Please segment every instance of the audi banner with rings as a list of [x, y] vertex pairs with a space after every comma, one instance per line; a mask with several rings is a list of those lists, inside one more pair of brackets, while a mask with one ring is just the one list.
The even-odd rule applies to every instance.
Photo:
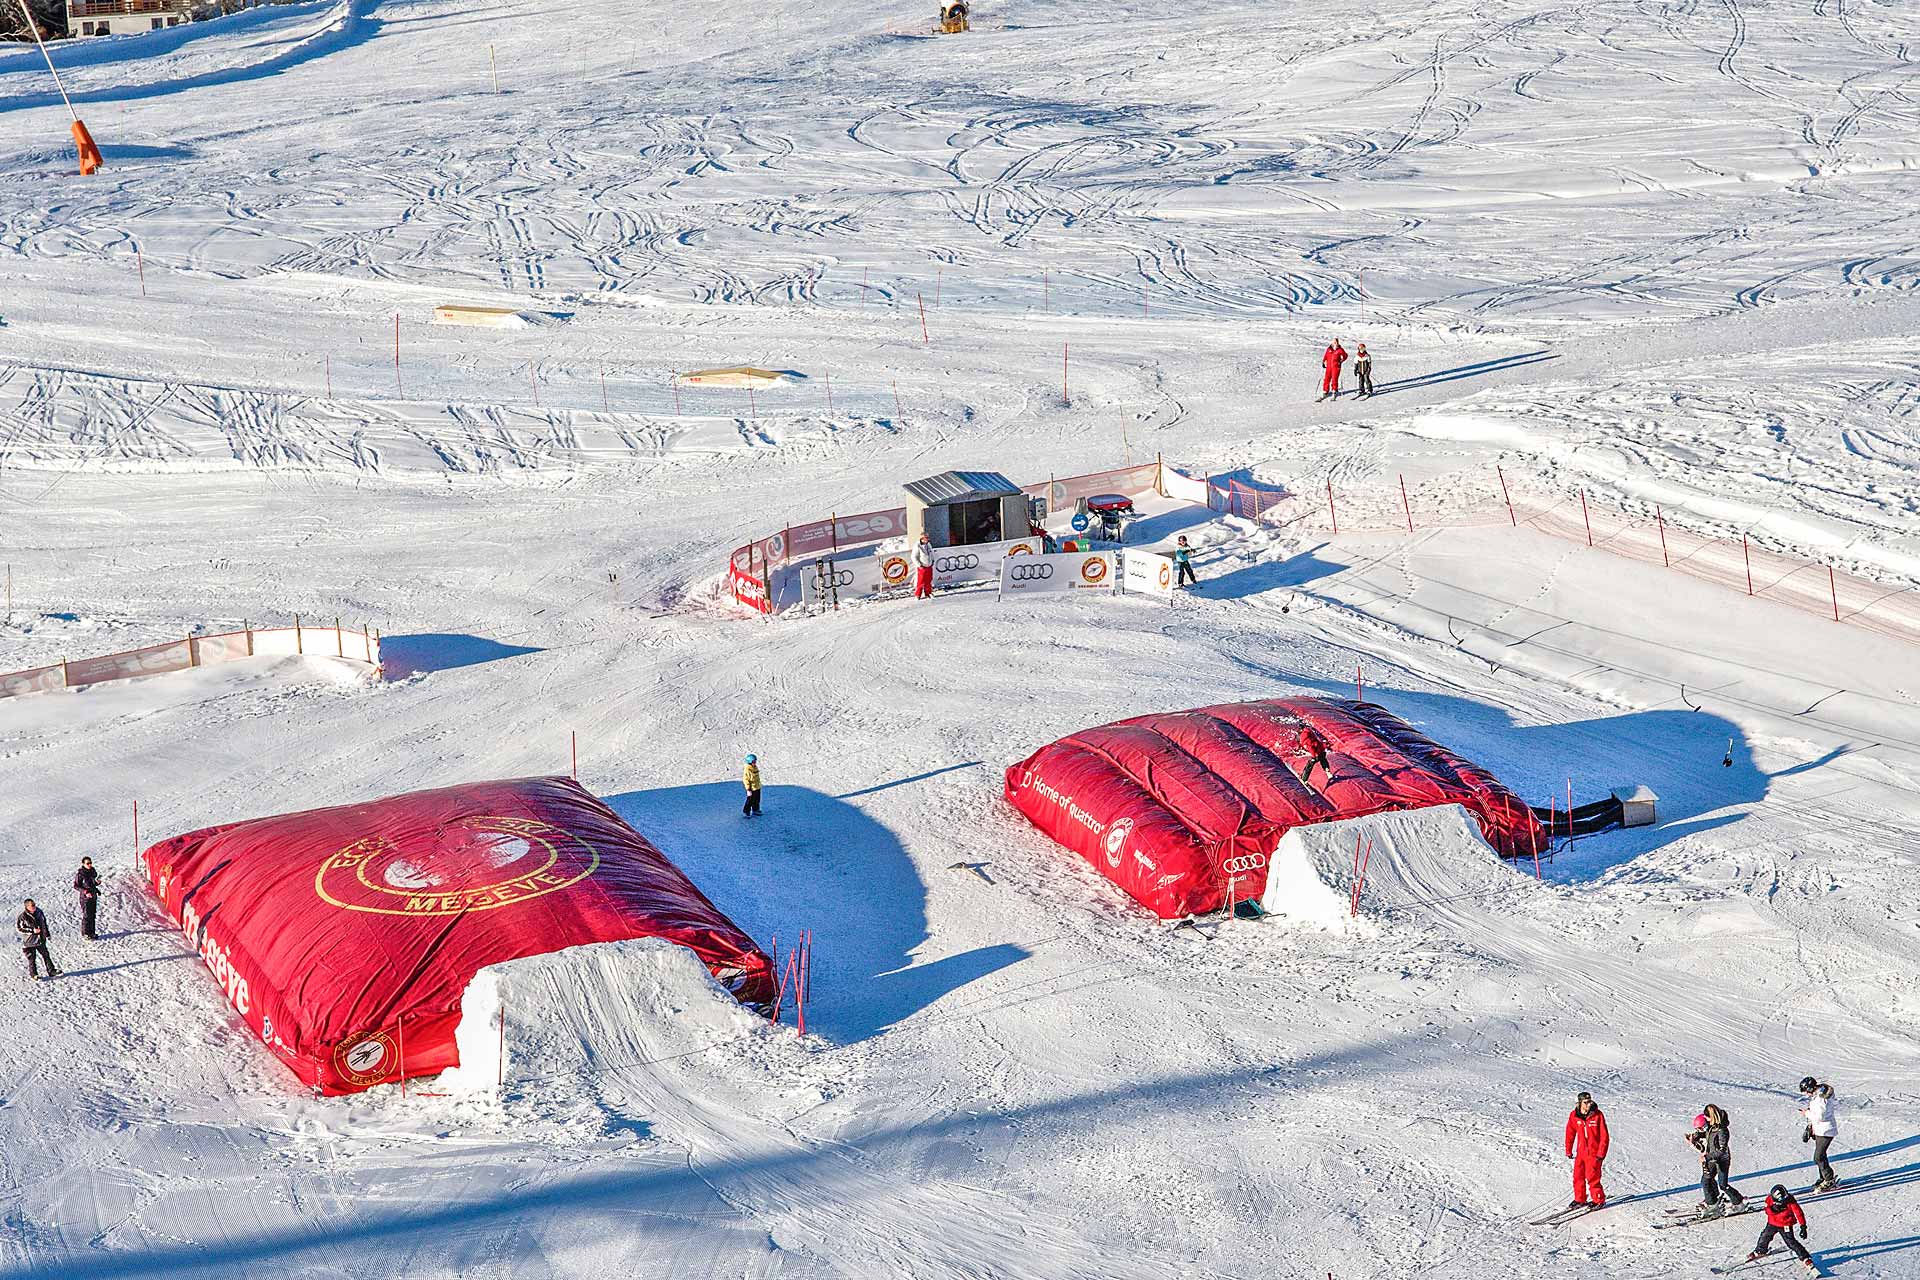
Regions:
[[1129, 594], [1146, 594], [1171, 599], [1174, 588], [1174, 564], [1170, 557], [1140, 550], [1129, 549], [1122, 551], [1122, 579], [1124, 591]]
[[1037, 537], [1018, 540], [935, 549], [934, 581], [937, 588], [980, 582], [994, 582], [1000, 577], [1002, 560], [1008, 556], [1025, 556], [1037, 553], [1042, 549]]
[[1114, 554], [1110, 552], [1011, 555], [1000, 564], [1000, 585], [1003, 594], [1089, 590], [1111, 592], [1116, 590], [1118, 575]]

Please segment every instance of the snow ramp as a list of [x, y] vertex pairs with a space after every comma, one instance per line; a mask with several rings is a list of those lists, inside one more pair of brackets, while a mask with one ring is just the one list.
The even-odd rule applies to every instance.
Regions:
[[[1395, 812], [1293, 828], [1284, 834], [1271, 856], [1261, 907], [1270, 915], [1340, 931], [1366, 931], [1376, 925], [1421, 916], [1458, 915], [1463, 904], [1513, 888], [1515, 873], [1497, 858], [1470, 814], [1458, 804]], [[1357, 916], [1353, 907], [1356, 879], [1360, 885]], [[1356, 859], [1365, 865], [1361, 876]]]

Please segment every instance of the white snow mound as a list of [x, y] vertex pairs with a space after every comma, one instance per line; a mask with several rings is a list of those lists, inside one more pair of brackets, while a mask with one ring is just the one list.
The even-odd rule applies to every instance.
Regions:
[[586, 944], [479, 969], [464, 993], [456, 1038], [460, 1064], [441, 1075], [442, 1087], [451, 1092], [490, 1091], [500, 1086], [599, 1076], [767, 1033], [771, 1025], [737, 1003], [713, 978], [693, 952], [660, 938]]
[[[1367, 931], [1376, 921], [1513, 885], [1514, 873], [1484, 839], [1475, 821], [1457, 804], [1293, 828], [1281, 838], [1271, 858], [1262, 907], [1269, 914], [1340, 931]], [[1357, 843], [1365, 863], [1357, 918], [1352, 909]]]

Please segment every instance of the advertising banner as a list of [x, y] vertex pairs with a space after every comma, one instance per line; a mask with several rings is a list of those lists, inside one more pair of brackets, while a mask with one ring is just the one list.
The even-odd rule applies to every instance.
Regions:
[[1039, 554], [1042, 544], [1037, 537], [1002, 542], [936, 549], [935, 555], [934, 576], [935, 587], [940, 588], [970, 583], [995, 581], [1000, 577], [1002, 560], [1009, 556], [1022, 556]]
[[1112, 592], [1116, 589], [1117, 575], [1114, 553], [1105, 551], [1085, 553], [1029, 554], [1009, 556], [1002, 560], [1000, 586], [1003, 594], [1062, 592], [1081, 590]]
[[1126, 550], [1122, 553], [1122, 582], [1125, 593], [1150, 595], [1171, 599], [1174, 587], [1174, 564], [1170, 557], [1140, 550]]

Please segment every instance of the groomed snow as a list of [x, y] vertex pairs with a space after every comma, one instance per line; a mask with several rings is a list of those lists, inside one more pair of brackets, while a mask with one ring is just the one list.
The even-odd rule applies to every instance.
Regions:
[[[1683, 1127], [1707, 1100], [1732, 1113], [1737, 1184], [1808, 1183], [1792, 1085], [1811, 1072], [1840, 1092], [1842, 1194], [1810, 1202], [1814, 1249], [1835, 1275], [1890, 1280], [1915, 1271], [1920, 1029], [1920, 658], [1898, 641], [1520, 528], [1432, 526], [1487, 511], [1500, 467], [1518, 491], [1665, 519], [1873, 578], [1891, 598], [1918, 589], [1920, 18], [1902, 3], [1255, 5], [982, 3], [971, 35], [926, 39], [931, 4], [476, 8], [438, 0], [349, 0], [262, 8], [171, 32], [56, 47], [108, 169], [72, 176], [65, 115], [31, 49], [0, 50], [0, 539], [13, 587], [0, 669], [302, 614], [380, 628], [384, 681], [301, 660], [0, 701], [0, 892], [48, 905], [62, 980], [0, 984], [0, 1276], [564, 1277], [602, 1275], [1671, 1280], [1745, 1252], [1752, 1221], [1653, 1231], [1695, 1192]], [[145, 841], [216, 822], [571, 765], [578, 773], [763, 944], [815, 931], [810, 1031], [744, 1027], [662, 973], [601, 1004], [636, 1061], [552, 1049], [576, 1069], [490, 1094], [428, 1081], [327, 1102], [296, 1094], [140, 888], [130, 810]], [[1365, 693], [1539, 802], [1644, 782], [1662, 796], [1659, 825], [1580, 841], [1533, 877], [1394, 846], [1385, 871], [1428, 888], [1350, 931], [1238, 920], [1167, 930], [1004, 807], [1000, 770], [1046, 740], [1132, 714], [1289, 693], [1350, 693]], [[1173, 600], [951, 597], [760, 621], [724, 599], [726, 553], [789, 522], [895, 506], [902, 482], [958, 466], [1035, 481], [1154, 457], [1352, 504], [1341, 536], [1155, 506], [1141, 538], [1191, 537], [1203, 583]], [[1581, 1088], [1609, 1113], [1614, 1209], [1551, 1232], [1518, 1220], [1569, 1198], [1560, 1126]], [[1374, 348], [1379, 398], [1313, 404], [1318, 352], [1333, 335]], [[69, 878], [83, 854], [107, 873], [102, 940], [79, 944]], [[764, 390], [675, 387], [674, 372], [740, 363], [800, 374]], [[443, 302], [511, 307], [543, 322], [504, 331], [431, 324]], [[741, 820], [736, 770], [754, 750], [768, 782], [765, 818]], [[1404, 475], [1422, 527], [1392, 534]]]

